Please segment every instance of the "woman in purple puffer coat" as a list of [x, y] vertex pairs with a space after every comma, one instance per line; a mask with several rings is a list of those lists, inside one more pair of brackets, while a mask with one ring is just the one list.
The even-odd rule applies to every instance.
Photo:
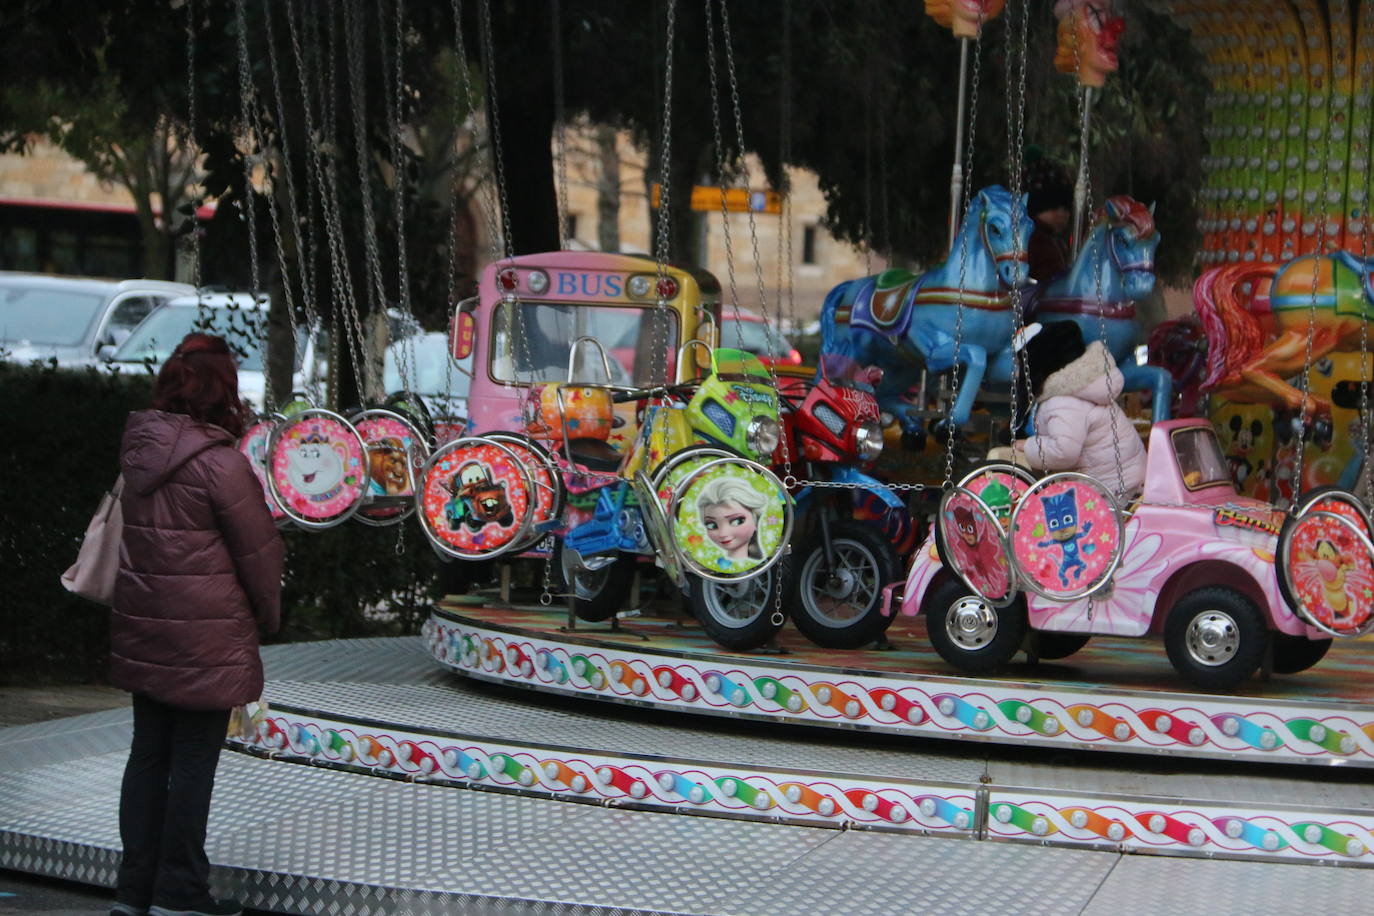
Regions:
[[1132, 499], [1140, 494], [1145, 481], [1147, 452], [1133, 424], [1115, 401], [1123, 389], [1123, 378], [1110, 353], [1099, 339], [1085, 346], [1081, 329], [1070, 320], [1026, 326], [1025, 353], [1029, 386], [1036, 396], [1035, 435], [1014, 443], [1015, 461], [1038, 472], [1077, 471], [1097, 479], [1113, 494]]
[[124, 533], [111, 625], [111, 683], [133, 693], [134, 732], [120, 800], [120, 829], [124, 848], [112, 915], [238, 914], [238, 903], [211, 898], [205, 836], [214, 775], [232, 707], [259, 699], [264, 684], [257, 629], [275, 632], [279, 622], [283, 548], [248, 460], [233, 446], [245, 423], [233, 358], [223, 338], [193, 332], [184, 339], [159, 372], [151, 409], [130, 414], [122, 443]]

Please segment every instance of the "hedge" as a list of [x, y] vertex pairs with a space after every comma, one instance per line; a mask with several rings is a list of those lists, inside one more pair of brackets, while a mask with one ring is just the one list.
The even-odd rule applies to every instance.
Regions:
[[[52, 365], [0, 363], [0, 399], [10, 415], [0, 446], [7, 474], [7, 494], [0, 509], [0, 554], [3, 558], [0, 592], [0, 685], [103, 681], [108, 650], [108, 610], [68, 594], [60, 585], [60, 575], [75, 557], [86, 525], [99, 500], [117, 476], [118, 449], [127, 413], [149, 405], [151, 376], [59, 369]], [[353, 521], [325, 532], [285, 531], [287, 554], [283, 599], [283, 629], [272, 641], [417, 633], [436, 590], [439, 561], [412, 519], [396, 527], [370, 528]]]

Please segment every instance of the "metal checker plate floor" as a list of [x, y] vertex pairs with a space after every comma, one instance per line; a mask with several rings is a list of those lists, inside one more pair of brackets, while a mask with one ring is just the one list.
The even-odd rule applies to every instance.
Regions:
[[[216, 892], [238, 894], [255, 907], [289, 913], [407, 914], [442, 913], [615, 914], [625, 913], [846, 914], [1065, 914], [1127, 916], [1134, 913], [1183, 912], [1294, 914], [1318, 911], [1334, 916], [1363, 914], [1374, 887], [1374, 872], [1186, 859], [1143, 859], [1109, 853], [956, 841], [871, 832], [850, 832], [636, 812], [390, 781], [227, 754], [222, 761], [209, 831]], [[110, 886], [117, 861], [116, 802], [122, 752], [0, 776], [0, 867]]]

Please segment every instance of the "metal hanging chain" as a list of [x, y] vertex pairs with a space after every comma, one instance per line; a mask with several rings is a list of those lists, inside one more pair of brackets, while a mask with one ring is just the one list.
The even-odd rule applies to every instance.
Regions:
[[873, 54], [864, 55], [864, 74], [863, 127], [864, 146], [863, 165], [863, 224], [862, 239], [865, 277], [872, 274], [873, 235], [872, 222], [872, 170], [873, 116]]
[[[196, 88], [196, 17], [194, 0], [186, 0], [187, 15], [185, 27], [187, 74], [187, 121], [185, 145], [192, 162], [192, 175], [196, 171], [194, 166], [199, 157], [196, 135], [197, 123]], [[192, 282], [196, 290], [197, 299], [198, 323], [206, 319], [202, 288], [199, 213], [202, 201], [203, 185], [197, 182], [199, 190], [191, 197], [190, 230]]]
[[[314, 211], [319, 197], [320, 171], [314, 139], [314, 124], [309, 75], [302, 49], [293, 3], [289, 1], [283, 4], [286, 11], [289, 36], [297, 71], [303, 115], [305, 123], [307, 198], [304, 214], [298, 210], [294, 180], [291, 170], [287, 169], [288, 202], [292, 223], [298, 235], [302, 268], [303, 306], [307, 323], [307, 332], [311, 334], [319, 322], [314, 261], [316, 253]], [[289, 148], [284, 100], [278, 68], [273, 67], [274, 92], [281, 131], [283, 154], [289, 166]], [[264, 11], [270, 11], [274, 0], [264, 0]], [[271, 26], [270, 12], [266, 12], [269, 34]], [[308, 228], [306, 236], [301, 238], [302, 225]]]
[[[363, 328], [352, 278], [338, 190], [339, 162], [334, 154], [325, 157], [326, 202], [331, 216], [326, 228], [332, 232], [331, 244], [338, 256], [334, 264], [335, 282], [342, 290], [341, 314], [344, 320], [347, 349], [354, 371], [360, 398], [365, 402], [373, 398], [366, 372]], [[332, 150], [338, 150], [336, 97], [334, 89], [338, 84], [338, 75], [335, 68], [340, 46], [340, 20], [331, 9], [326, 19], [327, 44], [321, 46], [327, 66], [316, 70], [321, 76], [320, 91], [322, 132], [321, 143]]]
[[[1322, 177], [1316, 205], [1317, 243], [1313, 258], [1312, 275], [1304, 363], [1301, 378], [1301, 402], [1298, 428], [1295, 432], [1296, 448], [1293, 487], [1293, 498], [1288, 509], [1296, 507], [1302, 489], [1311, 384], [1310, 376], [1313, 363], [1313, 341], [1315, 336], [1321, 260], [1326, 256], [1326, 250], [1328, 216], [1322, 209], [1322, 203], [1330, 186], [1330, 156], [1324, 155], [1320, 157], [1322, 162]], [[1334, 292], [1335, 274], [1333, 262], [1332, 279]], [[1363, 332], [1364, 322], [1361, 322], [1363, 345]]]
[[235, 0], [234, 8], [238, 62], [240, 109], [246, 145], [243, 155], [244, 167], [244, 213], [248, 226], [248, 243], [250, 259], [251, 294], [254, 307], [251, 319], [257, 322], [259, 348], [263, 356], [264, 410], [270, 411], [275, 402], [273, 394], [271, 376], [266, 358], [268, 347], [268, 322], [266, 314], [257, 321], [257, 307], [261, 288], [257, 239], [256, 197], [253, 182], [254, 152], [265, 148], [258, 120], [254, 115], [255, 99], [251, 78], [246, 33], [245, 0]]
[[[301, 79], [307, 142], [325, 224], [325, 232], [331, 263], [331, 286], [343, 327], [335, 329], [334, 339], [335, 349], [346, 349], [351, 360], [360, 388], [365, 382], [350, 320], [356, 311], [339, 217], [335, 171], [332, 159], [327, 161], [321, 147], [327, 144], [332, 148], [332, 105], [328, 87], [334, 85], [332, 68], [334, 42], [322, 37], [318, 51], [329, 64], [330, 73], [326, 74], [323, 66], [317, 66], [321, 103], [321, 128], [317, 136], [310, 103], [310, 72], [302, 52], [296, 20], [288, 3], [288, 19], [298, 71]], [[334, 19], [330, 16], [327, 36], [334, 32]]]
[[[1368, 313], [1360, 323], [1361, 381], [1359, 388], [1359, 415], [1361, 451], [1364, 456], [1363, 464], [1368, 466], [1371, 460], [1369, 452], [1371, 426], [1369, 388], [1371, 382], [1370, 375], [1368, 333]], [[1360, 222], [1361, 242], [1361, 258], [1365, 271], [1369, 269], [1369, 260], [1371, 256], [1371, 221], [1369, 188], [1364, 188], [1364, 198], [1359, 200], [1363, 217]], [[1353, 488], [1359, 496], [1361, 485], [1368, 482], [1371, 476], [1367, 473], [1362, 473]], [[1374, 494], [1366, 487], [1362, 497], [1367, 503], [1374, 499]]]
[[[980, 4], [977, 37], [973, 39], [974, 53], [972, 70], [967, 145], [965, 160], [963, 195], [961, 206], [960, 232], [957, 238], [961, 244], [953, 362], [949, 408], [945, 418], [948, 422], [944, 474], [942, 488], [947, 489], [953, 486], [953, 472], [955, 441], [958, 431], [953, 424], [953, 409], [958, 400], [961, 385], [958, 360], [962, 345], [962, 335], [966, 307], [964, 301], [967, 281], [968, 237], [962, 228], [968, 217], [973, 198], [972, 194], [974, 154], [976, 143], [976, 120], [981, 74], [981, 42], [984, 12]], [[951, 257], [955, 253], [951, 245]]]
[[[278, 266], [282, 282], [283, 303], [286, 311], [291, 332], [291, 361], [293, 376], [295, 355], [300, 349], [290, 265], [286, 252], [276, 196], [277, 184], [267, 139], [266, 121], [258, 92], [255, 86], [252, 91], [254, 124], [253, 128], [264, 145], [263, 161], [267, 183], [267, 208], [272, 227]], [[278, 127], [282, 148], [280, 169], [289, 175], [290, 163], [286, 156], [285, 124]], [[269, 378], [265, 385], [265, 408], [271, 411], [276, 402]], [[247, 46], [245, 37], [242, 65], [251, 74], [250, 62], [247, 57]], [[269, 62], [273, 57], [270, 24], [267, 31]], [[270, 332], [270, 310], [266, 321], [267, 329], [265, 335]]]
[[705, 0], [705, 28], [714, 146], [719, 194], [722, 235], [726, 260], [730, 307], [735, 319], [736, 345], [739, 350], [744, 350], [742, 323], [739, 319], [739, 299], [734, 264], [733, 248], [727, 201], [727, 188], [728, 180], [723, 136], [721, 126], [714, 26], [712, 9], [714, 0]]
[[[395, 348], [398, 373], [403, 388], [409, 392], [413, 377], [415, 340], [409, 333], [414, 323], [410, 290], [407, 244], [405, 229], [406, 217], [405, 189], [406, 185], [405, 149], [402, 139], [402, 123], [404, 92], [404, 13], [403, 0], [394, 0], [393, 84], [391, 95], [385, 95], [390, 145], [394, 177], [394, 215], [397, 249], [398, 305], [402, 318], [402, 339]], [[387, 55], [385, 29], [379, 27], [382, 64], [386, 63]], [[384, 1], [378, 0], [379, 26], [384, 18]], [[385, 83], [386, 73], [384, 68], [383, 77]]]
[[780, 204], [777, 263], [778, 267], [777, 287], [780, 298], [785, 298], [789, 333], [795, 335], [798, 330], [792, 281], [792, 222], [791, 185], [787, 170], [791, 155], [792, 115], [792, 25], [789, 4], [783, 3], [781, 10], [782, 21], [781, 80], [779, 92], [779, 146]]
[[[370, 311], [385, 310], [387, 302], [379, 250], [372, 189], [370, 149], [366, 111], [366, 91], [364, 67], [365, 52], [363, 45], [364, 13], [361, 0], [347, 0], [341, 4], [344, 21], [344, 34], [347, 51], [347, 84], [352, 116], [356, 167], [362, 218], [367, 286], [371, 298]], [[385, 68], [383, 55], [383, 73]]]
[[[474, 150], [480, 162], [483, 149], [482, 134], [476, 127], [478, 109], [475, 92], [467, 59], [462, 30], [462, 0], [450, 0], [455, 26], [455, 50], [469, 114], [474, 123]], [[477, 200], [486, 225], [492, 262], [501, 259], [501, 230], [496, 211], [497, 207], [485, 194], [477, 194]], [[455, 215], [451, 230], [456, 240], [457, 225], [456, 204]], [[456, 271], [456, 262], [450, 259], [451, 270]], [[455, 126], [457, 122], [457, 103], [455, 99]], [[456, 287], [456, 273], [450, 285]], [[495, 174], [495, 162], [491, 170]]]
[[[656, 311], [651, 329], [651, 353], [665, 353], [661, 383], [668, 384], [668, 367], [671, 357], [665, 354], [668, 347], [667, 329], [668, 321], [668, 303], [664, 295], [667, 285], [667, 269], [671, 253], [669, 212], [670, 206], [672, 87], [676, 0], [667, 0], [667, 9], [663, 108], [660, 139], [659, 204], [656, 225], [655, 251], [656, 273], [655, 283]], [[653, 376], [646, 374], [645, 378], [653, 384]], [[684, 370], [679, 366], [679, 374]]]
[[[744, 168], [745, 144], [739, 87], [728, 15], [728, 0], [720, 0], [722, 30], [727, 68], [729, 78], [738, 152], [741, 159], [741, 170], [745, 174]], [[763, 266], [760, 254], [756, 219], [752, 206], [747, 212], [747, 222], [749, 229], [755, 278], [759, 297], [759, 307], [766, 326], [776, 327], [777, 323], [771, 319], [765, 286]], [[773, 339], [770, 335], [766, 341], [770, 358], [769, 370], [776, 390], [777, 380], [775, 365], [779, 354], [775, 352]]]
[[[504, 248], [504, 261], [513, 262], [515, 255], [513, 245], [510, 214], [504, 163], [497, 83], [496, 60], [490, 0], [482, 0], [481, 31], [484, 65], [488, 81], [488, 97], [491, 116], [492, 151], [496, 178]], [[513, 343], [518, 341], [527, 366], [530, 385], [535, 382], [535, 369], [529, 348], [529, 336], [526, 330], [527, 316], [516, 291], [502, 292], [503, 302], [507, 303], [511, 320], [509, 331]], [[518, 384], [520, 375], [517, 361], [513, 360], [512, 374]]]
[[503, 147], [500, 122], [499, 103], [490, 0], [482, 0], [482, 41], [488, 85], [488, 95], [491, 114], [491, 129], [503, 238], [503, 247], [505, 256], [508, 260], [514, 257], [507, 187], [502, 151]]
[[[1079, 145], [1079, 169], [1084, 190], [1083, 203], [1085, 218], [1082, 230], [1085, 236], [1090, 235], [1092, 231], [1090, 215], [1093, 211], [1093, 189], [1089, 157], [1092, 105], [1092, 87], [1083, 86], [1077, 95], [1081, 129]], [[1095, 288], [1099, 335], [1103, 348], [1104, 375], [1108, 377], [1108, 400], [1114, 405], [1121, 391], [1113, 392], [1110, 387], [1111, 354], [1106, 345], [1108, 338], [1105, 320], [1105, 307], [1102, 280], [1102, 252], [1100, 246], [1092, 252], [1092, 266]], [[1126, 501], [1125, 478], [1117, 411], [1110, 410], [1109, 417], [1116, 471], [1115, 491], [1118, 502], [1124, 506]], [[1078, 32], [1076, 28], [1071, 31], [1076, 79], [1081, 66]], [[1082, 253], [1087, 239], [1077, 239], [1074, 248]], [[1109, 232], [1104, 222], [1103, 233]]]
[[[1012, 141], [1009, 145], [1008, 160], [1012, 200], [1011, 214], [1013, 249], [1018, 261], [1024, 253], [1017, 230], [1021, 216], [1025, 214], [1025, 206], [1022, 202], [1025, 179], [1023, 158], [1025, 137], [1027, 61], [1029, 54], [1029, 0], [1021, 0], [1019, 7], [1020, 14], [1016, 35], [1013, 41], [1012, 10], [1007, 11], [1007, 35], [1008, 39], [1007, 72], [1009, 90], [1006, 94], [1007, 122]], [[1010, 384], [1009, 421], [1012, 438], [1019, 425], [1020, 387], [1025, 360], [1023, 348], [1013, 349]], [[1010, 300], [1013, 312], [1013, 334], [1018, 336], [1024, 328], [1023, 298], [1020, 286], [1010, 289]]]
[[[272, 81], [276, 110], [278, 140], [290, 219], [297, 249], [303, 299], [309, 304], [314, 297], [309, 264], [314, 252], [307, 248], [297, 204], [294, 176], [291, 163], [288, 123], [285, 114], [271, 10], [274, 4], [273, 0], [263, 0], [263, 13], [268, 52], [267, 59]], [[292, 288], [279, 217], [275, 203], [275, 191], [269, 198], [269, 211], [272, 217], [278, 256], [282, 272], [288, 316], [292, 333], [293, 353], [299, 351], [299, 333], [292, 295]], [[308, 326], [313, 334], [313, 314]], [[308, 309], [313, 312], [313, 305], [307, 305]]]
[[554, 88], [554, 112], [555, 124], [553, 140], [556, 175], [556, 200], [560, 249], [568, 250], [570, 240], [568, 236], [570, 217], [567, 176], [567, 129], [564, 91], [563, 56], [561, 34], [562, 25], [561, 0], [552, 0], [551, 23], [551, 48]]

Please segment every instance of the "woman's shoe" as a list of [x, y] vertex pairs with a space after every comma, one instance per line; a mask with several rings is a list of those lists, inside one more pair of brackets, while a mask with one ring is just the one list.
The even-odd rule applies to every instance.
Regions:
[[241, 904], [237, 901], [231, 899], [210, 900], [207, 903], [188, 908], [175, 908], [159, 905], [152, 906], [147, 912], [148, 916], [239, 916], [243, 911]]
[[110, 908], [109, 916], [148, 916], [149, 912], [149, 908], [136, 906], [132, 904], [117, 902]]

